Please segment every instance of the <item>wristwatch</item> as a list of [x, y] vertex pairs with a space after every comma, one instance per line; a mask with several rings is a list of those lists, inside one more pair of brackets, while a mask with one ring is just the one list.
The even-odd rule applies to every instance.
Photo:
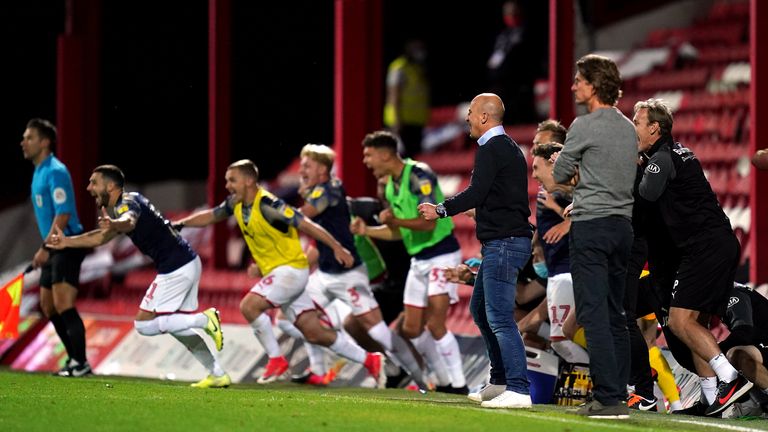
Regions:
[[447, 217], [447, 211], [443, 203], [436, 204], [435, 211], [439, 218], [443, 218]]

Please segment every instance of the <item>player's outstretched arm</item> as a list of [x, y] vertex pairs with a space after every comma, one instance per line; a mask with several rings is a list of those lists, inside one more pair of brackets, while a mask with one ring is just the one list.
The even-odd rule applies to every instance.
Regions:
[[219, 207], [215, 207], [215, 208], [199, 211], [179, 220], [172, 222], [173, 227], [179, 230], [184, 227], [202, 227], [216, 223], [225, 220], [228, 216], [225, 211], [221, 211]]
[[368, 226], [363, 219], [359, 217], [355, 217], [350, 224], [350, 231], [356, 235], [369, 236], [370, 238], [382, 240], [399, 240], [401, 237], [399, 229], [394, 228], [388, 225]]
[[46, 246], [52, 249], [77, 248], [92, 248], [107, 243], [119, 234], [117, 231], [109, 229], [97, 229], [80, 235], [69, 237], [65, 235], [58, 226], [55, 226], [52, 234]]

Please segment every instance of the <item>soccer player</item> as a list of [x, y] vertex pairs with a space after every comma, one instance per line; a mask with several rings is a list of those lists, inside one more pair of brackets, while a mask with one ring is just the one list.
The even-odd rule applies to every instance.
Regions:
[[382, 226], [370, 227], [360, 218], [354, 218], [351, 227], [353, 233], [383, 240], [401, 239], [412, 258], [404, 293], [404, 320], [401, 330], [403, 336], [410, 338], [417, 349], [424, 354], [430, 367], [437, 376], [438, 391], [463, 394], [468, 394], [458, 342], [452, 332], [447, 329], [445, 323], [449, 306], [458, 301], [457, 284], [447, 282], [444, 273], [445, 267], [454, 267], [461, 262], [460, 246], [453, 234], [453, 222], [448, 218], [432, 221], [421, 219], [417, 206], [422, 203], [435, 203], [444, 201], [435, 173], [427, 165], [408, 159], [403, 160], [397, 152], [397, 136], [387, 131], [378, 131], [368, 134], [363, 141], [363, 163], [371, 170], [376, 178], [387, 177], [385, 196], [391, 207], [378, 214]]
[[305, 202], [300, 209], [303, 214], [311, 218], [324, 228], [346, 248], [352, 252], [354, 263], [352, 269], [347, 269], [337, 262], [333, 254], [333, 250], [324, 244], [318, 243], [318, 269], [310, 275], [307, 290], [313, 301], [324, 307], [337, 298], [351, 307], [353, 316], [370, 336], [384, 348], [388, 356], [400, 366], [406, 369], [421, 386], [425, 388], [422, 370], [406, 342], [398, 335], [390, 331], [382, 318], [382, 314], [370, 288], [368, 271], [357, 252], [352, 234], [349, 229], [351, 218], [344, 189], [340, 180], [331, 176], [335, 154], [333, 150], [325, 145], [308, 144], [302, 149], [299, 172], [300, 178], [300, 190]]
[[279, 307], [286, 318], [292, 321], [309, 343], [324, 346], [343, 358], [362, 364], [377, 381], [382, 377], [382, 354], [368, 353], [342, 332], [336, 332], [322, 325], [318, 313], [318, 309], [305, 290], [309, 275], [308, 260], [302, 249], [298, 236], [299, 230], [323, 244], [340, 268], [348, 269], [353, 266], [355, 260], [348, 250], [324, 229], [258, 185], [258, 168], [251, 160], [241, 160], [231, 164], [226, 171], [226, 187], [231, 195], [217, 207], [195, 213], [178, 221], [173, 225], [200, 227], [223, 221], [234, 215], [254, 260], [263, 276], [242, 300], [240, 306], [241, 312], [253, 329], [257, 338], [267, 352], [269, 360], [264, 373], [258, 382], [263, 384], [275, 381], [288, 370], [289, 364], [281, 353], [273, 332], [271, 319], [265, 312], [270, 309]]
[[45, 246], [55, 226], [70, 235], [83, 233], [83, 227], [79, 221], [75, 205], [75, 196], [70, 175], [66, 167], [53, 153], [55, 148], [57, 132], [55, 126], [47, 120], [33, 119], [28, 122], [21, 144], [24, 157], [35, 165], [31, 188], [33, 205], [39, 231], [44, 242], [33, 257], [32, 264], [35, 268], [41, 268], [40, 283], [40, 304], [43, 314], [48, 317], [66, 350], [69, 358], [64, 367], [57, 374], [61, 376], [77, 377], [91, 374], [91, 368], [86, 359], [85, 327], [75, 305], [78, 288], [80, 269], [86, 251], [77, 249], [60, 251], [52, 251]]
[[564, 232], [553, 233], [562, 222], [569, 224], [569, 219], [562, 216], [563, 210], [572, 202], [570, 187], [556, 184], [552, 176], [553, 163], [549, 161], [552, 154], [562, 150], [562, 145], [558, 143], [537, 144], [533, 149], [532, 177], [538, 181], [543, 189], [537, 205], [537, 228], [544, 252], [547, 274], [547, 307], [550, 323], [550, 339], [554, 350], [569, 363], [589, 363], [589, 358], [586, 351], [563, 335], [563, 325], [568, 315], [575, 310], [572, 277], [570, 271], [570, 265], [567, 228]]
[[202, 266], [200, 259], [191, 247], [145, 197], [138, 193], [124, 191], [124, 173], [115, 165], [101, 165], [93, 170], [87, 189], [94, 198], [102, 213], [98, 223], [98, 229], [77, 236], [67, 236], [56, 225], [48, 246], [55, 249], [74, 248], [92, 248], [106, 243], [121, 234], [126, 234], [139, 250], [154, 261], [158, 274], [147, 290], [133, 324], [137, 332], [145, 336], [152, 336], [169, 333], [189, 350], [192, 354], [210, 373], [206, 378], [191, 385], [198, 388], [229, 387], [231, 380], [205, 342], [193, 328], [202, 329], [212, 337], [218, 351], [223, 348], [223, 337], [218, 310], [210, 308], [201, 313], [195, 313], [198, 307], [197, 295]]

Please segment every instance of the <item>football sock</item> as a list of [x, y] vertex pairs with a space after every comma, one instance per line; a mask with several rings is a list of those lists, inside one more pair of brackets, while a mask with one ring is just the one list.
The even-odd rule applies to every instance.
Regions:
[[186, 347], [199, 363], [203, 365], [211, 374], [218, 377], [224, 375], [225, 373], [218, 361], [216, 357], [200, 335], [192, 330], [188, 329], [172, 333], [170, 334]]
[[680, 400], [680, 396], [674, 376], [668, 363], [660, 349], [654, 346], [649, 349], [649, 361], [651, 366], [657, 373], [657, 379], [659, 387], [670, 404]]
[[717, 393], [718, 377], [699, 377], [701, 388], [702, 393], [705, 399], [707, 404], [710, 405], [714, 402]]
[[61, 315], [55, 313], [48, 318], [52, 324], [64, 347], [70, 359], [74, 358], [72, 346], [67, 328]]
[[719, 380], [725, 382], [730, 382], [734, 380], [738, 377], [738, 373], [736, 369], [729, 363], [726, 357], [723, 353], [721, 353], [709, 360], [709, 364], [711, 368], [715, 371]]
[[340, 356], [360, 364], [364, 363], [368, 353], [342, 332], [336, 332], [336, 339], [329, 347], [329, 349]]
[[255, 335], [267, 354], [269, 358], [279, 357], [281, 354], [277, 341], [272, 328], [272, 323], [270, 318], [267, 314], [263, 313], [250, 323]]
[[451, 384], [451, 377], [449, 373], [442, 357], [438, 352], [435, 341], [429, 331], [423, 331], [422, 334], [415, 338], [411, 339], [412, 342], [417, 349], [425, 358], [429, 367], [435, 375], [437, 379], [437, 385], [442, 386], [446, 386]]
[[451, 378], [452, 387], [460, 388], [466, 386], [466, 379], [463, 370], [463, 364], [460, 349], [457, 341], [453, 333], [448, 331], [443, 338], [435, 341], [438, 349], [444, 360]]
[[71, 359], [73, 359], [82, 365], [86, 362], [86, 351], [85, 328], [82, 319], [77, 311], [74, 307], [64, 311], [60, 314], [61, 318], [65, 325], [69, 338], [71, 352], [68, 351]]

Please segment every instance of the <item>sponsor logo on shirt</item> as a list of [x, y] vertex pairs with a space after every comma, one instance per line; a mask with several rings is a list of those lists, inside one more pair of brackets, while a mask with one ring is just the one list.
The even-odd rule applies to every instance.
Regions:
[[735, 305], [739, 302], [739, 298], [735, 296], [731, 296], [729, 300], [728, 305], [727, 307], [730, 308]]
[[661, 171], [659, 166], [657, 165], [658, 164], [652, 163], [647, 166], [646, 171], [653, 174], [659, 173]]
[[129, 210], [129, 208], [126, 204], [122, 204], [117, 210], [117, 214], [120, 215], [121, 215]]
[[67, 195], [64, 189], [60, 187], [59, 188], [55, 188], [53, 192], [53, 199], [56, 204], [62, 204], [66, 202], [67, 200]]
[[319, 187], [314, 189], [313, 190], [310, 197], [313, 199], [316, 199], [322, 196], [323, 194], [323, 188]]

